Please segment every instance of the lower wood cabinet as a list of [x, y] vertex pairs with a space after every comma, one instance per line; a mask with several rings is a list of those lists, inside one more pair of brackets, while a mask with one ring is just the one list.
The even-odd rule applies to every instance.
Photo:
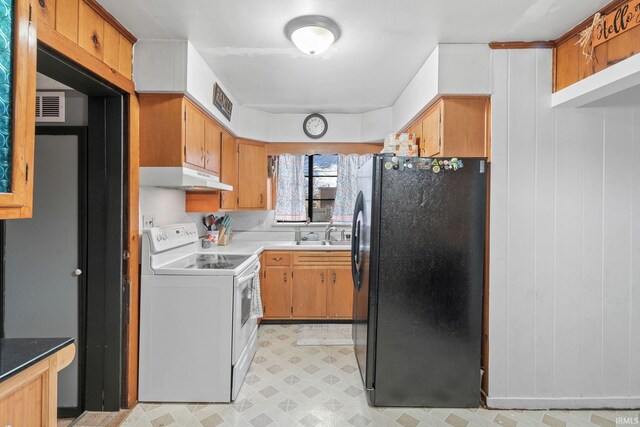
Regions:
[[327, 315], [327, 286], [328, 272], [325, 268], [303, 267], [293, 267], [292, 314], [292, 318], [325, 318]]
[[264, 281], [261, 287], [264, 317], [266, 319], [286, 319], [291, 318], [292, 313], [291, 282], [291, 271], [290, 267], [283, 267], [265, 266]]
[[264, 313], [264, 319], [352, 319], [353, 289], [349, 255], [349, 251], [266, 251], [262, 288], [262, 297]]
[[338, 319], [352, 318], [353, 308], [353, 302], [354, 290], [353, 285], [352, 272], [350, 267], [340, 267], [328, 270], [327, 308], [329, 310], [327, 314], [329, 318]]

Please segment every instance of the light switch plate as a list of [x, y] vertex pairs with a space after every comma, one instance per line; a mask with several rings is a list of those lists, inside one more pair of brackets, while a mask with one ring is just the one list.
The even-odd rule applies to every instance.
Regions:
[[154, 215], [150, 214], [146, 214], [148, 215], [143, 215], [143, 228], [145, 229], [154, 227]]

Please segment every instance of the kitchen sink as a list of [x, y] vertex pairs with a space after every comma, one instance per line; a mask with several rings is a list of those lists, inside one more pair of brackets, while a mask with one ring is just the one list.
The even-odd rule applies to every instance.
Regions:
[[346, 241], [328, 241], [327, 244], [333, 246], [349, 246], [351, 245], [351, 241], [350, 241], [344, 240]]
[[324, 246], [326, 242], [322, 241], [298, 241], [297, 240], [296, 245], [303, 246]]

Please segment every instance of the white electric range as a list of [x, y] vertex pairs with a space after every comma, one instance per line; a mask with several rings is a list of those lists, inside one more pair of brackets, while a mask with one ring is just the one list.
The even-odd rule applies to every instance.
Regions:
[[142, 246], [142, 259], [140, 325], [139, 400], [153, 402], [228, 402], [235, 399], [257, 349], [257, 320], [250, 315], [252, 288], [255, 276], [259, 276], [260, 264], [256, 255], [222, 255], [199, 252], [199, 238], [196, 225], [191, 223], [152, 228], [144, 231]]

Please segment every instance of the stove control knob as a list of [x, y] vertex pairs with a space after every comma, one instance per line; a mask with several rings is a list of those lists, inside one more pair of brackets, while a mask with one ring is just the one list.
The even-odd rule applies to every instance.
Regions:
[[156, 239], [159, 243], [162, 239], [161, 235], [157, 235]]

